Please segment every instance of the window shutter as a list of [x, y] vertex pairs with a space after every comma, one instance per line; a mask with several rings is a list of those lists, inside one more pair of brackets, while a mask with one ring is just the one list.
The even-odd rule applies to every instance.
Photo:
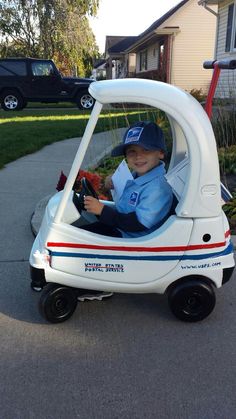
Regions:
[[233, 16], [234, 8], [234, 4], [230, 4], [228, 8], [228, 17], [227, 24], [226, 37], [225, 50], [226, 52], [230, 51], [231, 42], [232, 30]]

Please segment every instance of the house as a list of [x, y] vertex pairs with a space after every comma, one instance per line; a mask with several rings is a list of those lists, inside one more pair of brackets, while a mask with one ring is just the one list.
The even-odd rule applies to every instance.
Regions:
[[131, 54], [125, 52], [127, 48], [135, 42], [137, 36], [106, 36], [105, 53], [106, 58], [107, 62], [107, 79], [120, 78], [124, 78], [128, 76], [134, 75], [135, 71], [136, 63], [136, 55], [133, 53], [129, 53]]
[[[215, 15], [208, 13], [201, 7], [199, 7], [197, 0], [183, 0], [156, 21], [142, 33], [136, 37], [131, 41], [129, 46], [120, 44], [119, 51], [119, 59], [115, 54], [115, 49], [119, 46], [114, 43], [110, 48], [106, 48], [105, 54], [108, 62], [113, 56], [113, 66], [118, 59], [119, 65], [122, 70], [120, 74], [116, 74], [116, 77], [132, 77], [147, 78], [167, 82], [178, 86], [186, 90], [201, 89], [205, 91], [208, 89], [211, 77], [211, 73], [203, 68], [203, 62], [214, 54], [214, 49], [216, 25], [217, 20]], [[129, 67], [132, 56], [135, 63], [135, 71], [131, 72]], [[111, 78], [108, 73], [106, 78]]]
[[92, 78], [95, 80], [101, 80], [106, 79], [106, 60], [104, 59], [99, 59], [95, 60], [92, 71], [91, 79]]
[[[200, 0], [199, 5], [203, 6], [207, 9], [206, 13], [211, 12], [213, 6], [218, 5], [217, 22], [216, 39], [215, 50], [214, 54], [211, 59], [219, 60], [229, 58], [236, 59], [236, 1], [232, 0]], [[220, 78], [215, 96], [223, 98], [236, 97], [236, 70], [221, 70]]]

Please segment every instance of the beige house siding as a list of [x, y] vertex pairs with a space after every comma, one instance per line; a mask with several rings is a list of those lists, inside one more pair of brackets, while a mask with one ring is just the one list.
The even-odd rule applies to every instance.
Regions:
[[[184, 0], [151, 25], [146, 31], [134, 38], [124, 50], [125, 54], [122, 54], [122, 50], [115, 54], [115, 47], [111, 54], [110, 60], [116, 61], [123, 60], [123, 70], [121, 61], [119, 61], [115, 77], [123, 77], [132, 76], [133, 70], [131, 63], [127, 58], [127, 54], [133, 54], [137, 58], [132, 63], [135, 67], [136, 71], [134, 75], [138, 77], [159, 79], [175, 85], [189, 91], [196, 89], [202, 89], [204, 93], [208, 90], [211, 78], [212, 70], [203, 70], [203, 61], [214, 59], [215, 45], [216, 25], [217, 21], [216, 16], [210, 13], [198, 4], [200, 0]], [[217, 6], [211, 6], [213, 9], [217, 10]], [[140, 66], [140, 59], [142, 56], [142, 66]], [[155, 8], [158, 12], [158, 3]]]
[[216, 22], [216, 17], [198, 5], [198, 1], [192, 0], [187, 3], [177, 11], [174, 15], [164, 22], [163, 27], [174, 26], [178, 26], [181, 30], [174, 36], [172, 36], [172, 48], [171, 65], [170, 82], [175, 85], [189, 91], [193, 89], [201, 89], [207, 92], [211, 78], [211, 71], [203, 70], [203, 62], [208, 59], [212, 59], [214, 55]]
[[[226, 35], [228, 15], [228, 6], [234, 2], [228, 0], [219, 4], [219, 17], [217, 38], [216, 57], [217, 60], [228, 58], [236, 59], [236, 51], [230, 52], [225, 52]], [[221, 72], [219, 81], [215, 97], [230, 97], [236, 95], [236, 70], [222, 70]]]

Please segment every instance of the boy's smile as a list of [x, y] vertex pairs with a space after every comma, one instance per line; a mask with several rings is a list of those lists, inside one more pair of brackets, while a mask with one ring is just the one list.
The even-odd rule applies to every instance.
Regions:
[[164, 154], [162, 151], [158, 150], [147, 150], [137, 145], [129, 145], [131, 146], [127, 146], [125, 154], [126, 156], [129, 167], [136, 172], [138, 176], [139, 176], [143, 175], [159, 165], [160, 159], [164, 159]]

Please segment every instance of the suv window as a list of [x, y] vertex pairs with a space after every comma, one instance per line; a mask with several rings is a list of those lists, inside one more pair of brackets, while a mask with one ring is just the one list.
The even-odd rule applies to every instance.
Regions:
[[0, 61], [0, 76], [17, 76], [15, 75], [22, 76], [27, 76], [26, 63], [22, 61]]
[[51, 63], [39, 62], [41, 63], [35, 62], [31, 65], [32, 70], [32, 74], [35, 76], [49, 76], [54, 74], [54, 69]]

